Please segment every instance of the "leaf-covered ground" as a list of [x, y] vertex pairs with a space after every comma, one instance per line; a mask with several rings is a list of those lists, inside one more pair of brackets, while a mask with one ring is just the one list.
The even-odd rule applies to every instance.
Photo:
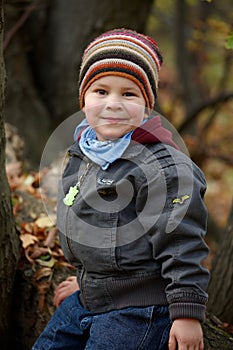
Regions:
[[[45, 297], [51, 286], [55, 269], [64, 267], [69, 268], [71, 272], [75, 269], [66, 260], [59, 244], [57, 230], [55, 222], [55, 205], [53, 201], [44, 194], [40, 187], [41, 174], [35, 172], [27, 173], [23, 173], [21, 163], [17, 162], [7, 166], [7, 174], [12, 193], [13, 213], [15, 218], [17, 230], [18, 231], [21, 244], [21, 257], [18, 268], [23, 269], [26, 264], [30, 263], [34, 276], [34, 283], [37, 288], [40, 299], [40, 306], [43, 308]], [[50, 211], [48, 215], [48, 205], [50, 205]]]

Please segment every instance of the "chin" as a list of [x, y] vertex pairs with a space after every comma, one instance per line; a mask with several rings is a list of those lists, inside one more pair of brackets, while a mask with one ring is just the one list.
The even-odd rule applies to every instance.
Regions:
[[118, 139], [122, 137], [131, 130], [123, 130], [121, 133], [118, 129], [117, 133], [116, 130], [111, 130], [104, 132], [98, 132], [98, 130], [96, 130], [97, 136], [100, 141], [114, 140]]

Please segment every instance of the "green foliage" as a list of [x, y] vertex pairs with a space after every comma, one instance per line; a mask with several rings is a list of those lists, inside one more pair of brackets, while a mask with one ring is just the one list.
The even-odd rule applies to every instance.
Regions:
[[227, 37], [226, 44], [225, 45], [226, 49], [233, 49], [233, 33]]
[[162, 11], [167, 11], [174, 7], [175, 3], [173, 0], [155, 0], [155, 4], [158, 9]]

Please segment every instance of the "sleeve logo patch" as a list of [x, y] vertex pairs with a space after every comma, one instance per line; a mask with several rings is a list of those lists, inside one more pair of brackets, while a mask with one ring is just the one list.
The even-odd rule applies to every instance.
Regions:
[[190, 196], [186, 194], [187, 195], [184, 195], [179, 198], [177, 198], [173, 199], [172, 203], [175, 204], [177, 203], [181, 205], [188, 199], [190, 198]]

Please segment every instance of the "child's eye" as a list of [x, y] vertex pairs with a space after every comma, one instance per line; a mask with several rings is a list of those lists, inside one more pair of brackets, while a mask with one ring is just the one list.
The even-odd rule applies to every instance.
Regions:
[[107, 94], [107, 91], [103, 89], [96, 89], [95, 92], [100, 95], [104, 95]]
[[128, 97], [135, 96], [136, 94], [132, 92], [126, 92], [122, 95]]

